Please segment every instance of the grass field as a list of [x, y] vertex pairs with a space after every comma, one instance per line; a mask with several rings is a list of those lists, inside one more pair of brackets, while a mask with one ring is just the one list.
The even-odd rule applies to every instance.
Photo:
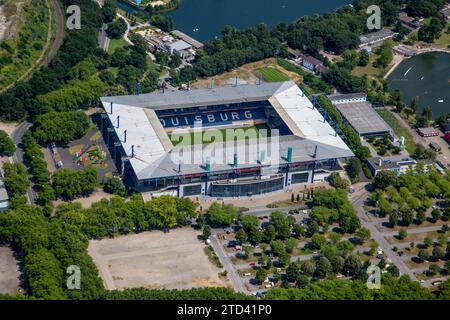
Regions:
[[[265, 125], [257, 125], [252, 127], [242, 128], [244, 136], [233, 137], [234, 135], [227, 134], [227, 130], [231, 129], [216, 129], [223, 136], [222, 141], [229, 141], [234, 138], [238, 140], [246, 139], [248, 137], [252, 138], [254, 137], [259, 138], [260, 134], [263, 136], [270, 136], [270, 129]], [[174, 146], [180, 145], [190, 145], [199, 144], [195, 142], [201, 138], [199, 137], [194, 137], [194, 131], [189, 133], [182, 133], [168, 134], [169, 138]], [[205, 129], [201, 132], [202, 136], [201, 144], [207, 144], [215, 142], [222, 142], [220, 141], [216, 141], [213, 130], [211, 130], [212, 135]], [[265, 134], [259, 130], [265, 129], [267, 130], [266, 134]], [[206, 136], [204, 132], [208, 132]], [[195, 134], [200, 134], [199, 132]]]
[[450, 48], [450, 32], [446, 32], [447, 29], [450, 25], [450, 23], [447, 23], [447, 25], [441, 33], [441, 37], [435, 40], [435, 43], [439, 46], [443, 48]]
[[118, 39], [111, 39], [108, 49], [108, 53], [110, 54], [112, 53], [119, 48], [121, 48], [128, 45], [128, 43], [122, 38]]
[[406, 150], [411, 154], [413, 154], [416, 148], [413, 138], [408, 129], [401, 125], [391, 112], [391, 111], [388, 110], [383, 108], [381, 109], [376, 109], [377, 112], [386, 122], [394, 131], [397, 136], [400, 137], [402, 136], [405, 137]]
[[264, 79], [265, 81], [272, 82], [280, 82], [287, 81], [290, 79], [289, 78], [278, 70], [274, 68], [266, 67], [264, 67], [259, 69], [259, 71]]

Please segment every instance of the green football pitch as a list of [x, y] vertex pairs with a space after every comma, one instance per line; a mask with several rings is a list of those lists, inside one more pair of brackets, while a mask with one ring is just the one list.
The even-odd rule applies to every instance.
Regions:
[[257, 138], [270, 136], [270, 130], [268, 126], [264, 124], [242, 128], [220, 129], [211, 128], [196, 132], [182, 133], [176, 133], [168, 134], [168, 136], [174, 146], [181, 145], [208, 144], [233, 140], [234, 138], [235, 141], [249, 138]]

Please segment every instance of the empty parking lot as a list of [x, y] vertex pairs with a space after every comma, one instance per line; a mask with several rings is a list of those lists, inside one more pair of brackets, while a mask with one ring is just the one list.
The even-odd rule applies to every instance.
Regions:
[[113, 290], [139, 287], [156, 288], [183, 289], [197, 287], [211, 287], [226, 286], [230, 284], [218, 275], [222, 270], [212, 264], [204, 252], [204, 244], [196, 238], [200, 233], [190, 228], [181, 228], [165, 233], [158, 231], [146, 232], [139, 234], [119, 237], [112, 239], [94, 240], [90, 241], [88, 250], [98, 269], [107, 289]]
[[14, 294], [18, 293], [20, 282], [19, 278], [20, 274], [18, 262], [15, 258], [12, 250], [7, 246], [0, 246], [0, 293], [5, 294]]

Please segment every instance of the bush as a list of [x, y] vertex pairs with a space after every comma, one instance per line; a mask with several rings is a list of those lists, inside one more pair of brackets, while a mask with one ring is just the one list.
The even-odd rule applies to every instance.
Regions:
[[104, 191], [111, 194], [117, 194], [115, 195], [125, 196], [126, 192], [126, 190], [125, 186], [120, 178], [116, 177], [111, 177], [106, 180], [103, 187]]
[[12, 156], [12, 155], [15, 151], [16, 147], [14, 143], [5, 131], [1, 130], [0, 131], [0, 155], [5, 156]]
[[343, 189], [347, 189], [349, 185], [348, 181], [342, 178], [339, 173], [335, 172], [333, 172], [329, 177], [328, 179], [331, 185], [332, 186], [336, 188]]
[[403, 240], [408, 236], [406, 235], [408, 235], [406, 230], [404, 229], [403, 229], [399, 231], [398, 235], [398, 239]]

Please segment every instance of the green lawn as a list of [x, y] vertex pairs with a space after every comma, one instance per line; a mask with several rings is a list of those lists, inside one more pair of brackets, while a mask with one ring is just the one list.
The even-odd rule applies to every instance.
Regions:
[[287, 81], [290, 79], [289, 78], [278, 70], [274, 68], [266, 67], [262, 67], [264, 68], [260, 68], [259, 71], [265, 80], [269, 82], [280, 82]]
[[110, 54], [114, 52], [116, 49], [121, 48], [128, 45], [128, 43], [122, 38], [118, 39], [111, 39], [108, 49], [108, 53]]
[[435, 43], [441, 47], [444, 48], [450, 48], [450, 32], [446, 32], [448, 27], [449, 25], [450, 27], [450, 23], [448, 23], [441, 33], [441, 37], [435, 40]]
[[[192, 145], [196, 144], [195, 140], [200, 138], [194, 138], [194, 132], [183, 134], [168, 134], [169, 138], [174, 146], [181, 144], [182, 145]], [[270, 129], [265, 125], [251, 126], [253, 127], [242, 128], [244, 132], [248, 137], [253, 138], [259, 138], [261, 128], [262, 129], [267, 129], [267, 135], [271, 136], [270, 135]], [[202, 144], [207, 144], [211, 143], [215, 141], [213, 135], [209, 136], [202, 135]], [[219, 129], [218, 132], [222, 133], [223, 141], [227, 141], [233, 138], [226, 134], [227, 129]], [[244, 139], [248, 138], [245, 136], [243, 137], [237, 137], [238, 140]], [[250, 130], [256, 130], [255, 134], [250, 134]], [[204, 131], [208, 128], [203, 128], [202, 134], [204, 134]]]
[[375, 109], [378, 113], [394, 131], [398, 138], [402, 136], [405, 137], [406, 149], [410, 154], [413, 154], [416, 148], [412, 135], [410, 133], [407, 128], [400, 124], [393, 114], [389, 110], [383, 108], [379, 109]]

